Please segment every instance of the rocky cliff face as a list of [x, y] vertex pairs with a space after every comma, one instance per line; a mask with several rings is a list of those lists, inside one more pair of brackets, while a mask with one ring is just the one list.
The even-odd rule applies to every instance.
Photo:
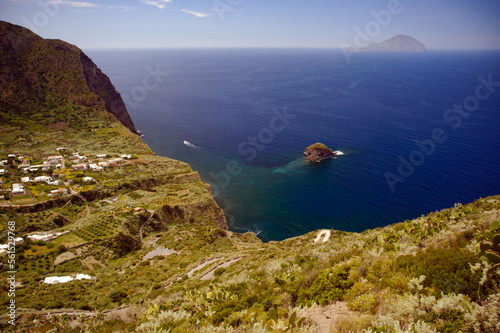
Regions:
[[114, 115], [125, 126], [135, 133], [137, 132], [132, 121], [128, 113], [125, 105], [120, 95], [108, 78], [93, 62], [88, 56], [81, 52], [79, 57], [83, 67], [83, 72], [87, 85], [90, 89], [90, 91], [96, 94], [104, 100], [106, 109], [110, 113]]
[[[82, 126], [82, 121], [78, 118], [78, 124], [71, 122], [73, 112], [81, 112], [83, 108], [89, 108], [98, 113], [108, 112], [117, 118], [122, 124], [135, 133], [135, 128], [122, 99], [108, 78], [80, 49], [75, 46], [59, 40], [44, 39], [22, 27], [5, 22], [0, 21], [0, 83], [2, 87], [0, 94], [0, 116], [4, 122], [8, 123], [12, 121], [11, 116], [15, 115], [17, 120], [21, 117], [28, 121], [34, 116], [42, 121], [43, 125], [64, 121], [70, 126]], [[88, 119], [92, 119], [92, 115], [88, 115]]]

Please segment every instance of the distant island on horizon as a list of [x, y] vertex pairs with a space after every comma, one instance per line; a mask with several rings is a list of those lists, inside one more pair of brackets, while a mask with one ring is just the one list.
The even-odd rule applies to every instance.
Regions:
[[423, 52], [427, 50], [425, 46], [420, 42], [411, 36], [405, 35], [400, 34], [384, 41], [380, 43], [371, 43], [367, 46], [362, 48], [357, 48], [351, 47], [347, 49], [350, 51], [373, 51], [396, 52]]

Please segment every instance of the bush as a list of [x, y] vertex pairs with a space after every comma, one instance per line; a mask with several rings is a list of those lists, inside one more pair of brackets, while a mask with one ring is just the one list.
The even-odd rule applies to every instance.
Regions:
[[327, 304], [331, 301], [342, 300], [346, 291], [352, 287], [354, 282], [349, 277], [349, 268], [345, 265], [339, 265], [336, 267], [320, 272], [308, 290], [299, 294], [299, 302], [304, 301], [308, 303], [314, 302], [321, 305]]
[[64, 304], [59, 300], [55, 300], [50, 302], [44, 307], [47, 309], [59, 309], [64, 307]]
[[468, 251], [462, 241], [457, 241], [449, 246], [431, 247], [419, 252], [415, 255], [409, 255], [401, 256], [396, 259], [396, 267], [411, 276], [416, 277], [423, 275], [426, 277], [424, 286], [434, 288], [439, 291], [435, 296], [439, 296], [441, 293], [448, 294], [452, 293], [468, 295], [472, 300], [477, 301], [491, 293], [492, 286], [488, 282], [480, 288], [481, 272], [471, 272], [470, 265], [476, 264], [480, 260], [477, 254]]
[[109, 296], [109, 297], [112, 301], [117, 303], [128, 297], [127, 293], [124, 291], [120, 289], [113, 291]]
[[222, 275], [225, 271], [225, 268], [220, 267], [218, 268], [214, 271], [214, 276], [218, 276]]

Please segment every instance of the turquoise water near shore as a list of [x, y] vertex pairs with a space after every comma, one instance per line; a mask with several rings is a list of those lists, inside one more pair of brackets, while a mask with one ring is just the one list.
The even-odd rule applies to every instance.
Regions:
[[[169, 49], [165, 50], [91, 50], [85, 51], [107, 75], [124, 98], [136, 127], [144, 134], [143, 140], [158, 154], [188, 162], [215, 190], [216, 198], [226, 213], [232, 230], [257, 232], [263, 240], [279, 240], [320, 228], [360, 231], [414, 218], [430, 212], [498, 193], [500, 189], [500, 113], [500, 74], [500, 51], [431, 51], [424, 53], [362, 53], [353, 55], [351, 63], [347, 63], [340, 50], [250, 49]], [[321, 142], [346, 154], [315, 165], [303, 163], [303, 149], [314, 142]], [[471, 110], [454, 111], [454, 105], [464, 104]], [[473, 99], [480, 85], [481, 99]], [[494, 82], [485, 86], [480, 78]], [[440, 136], [432, 136], [437, 128]]]

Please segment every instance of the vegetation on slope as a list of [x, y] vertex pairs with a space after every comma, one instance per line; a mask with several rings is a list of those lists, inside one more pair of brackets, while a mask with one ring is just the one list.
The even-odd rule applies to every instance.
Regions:
[[[56, 266], [53, 272], [88, 272], [97, 276], [97, 282], [74, 282], [58, 285], [39, 285], [37, 273], [25, 276], [18, 300], [28, 309], [18, 321], [32, 326], [35, 319], [40, 332], [50, 329], [63, 332], [79, 332], [88, 329], [97, 332], [258, 332], [291, 330], [290, 318], [306, 318], [294, 332], [346, 332], [350, 331], [383, 332], [417, 331], [436, 332], [497, 332], [500, 317], [499, 270], [491, 270], [492, 263], [479, 245], [497, 232], [500, 213], [500, 195], [427, 215], [418, 219], [359, 233], [332, 231], [328, 242], [315, 242], [316, 232], [278, 242], [261, 243], [253, 234], [235, 234], [210, 225], [190, 224], [181, 219], [167, 226], [168, 230], [151, 231], [142, 247], [120, 257], [108, 247], [98, 242], [74, 252], [74, 258]], [[84, 315], [47, 316], [52, 309], [88, 310], [92, 323], [83, 322]], [[177, 253], [144, 259], [146, 254], [158, 248], [167, 248]], [[53, 262], [49, 259], [44, 267], [52, 268]], [[127, 306], [121, 310], [112, 310], [120, 306]], [[36, 300], [28, 295], [38, 294]]]

